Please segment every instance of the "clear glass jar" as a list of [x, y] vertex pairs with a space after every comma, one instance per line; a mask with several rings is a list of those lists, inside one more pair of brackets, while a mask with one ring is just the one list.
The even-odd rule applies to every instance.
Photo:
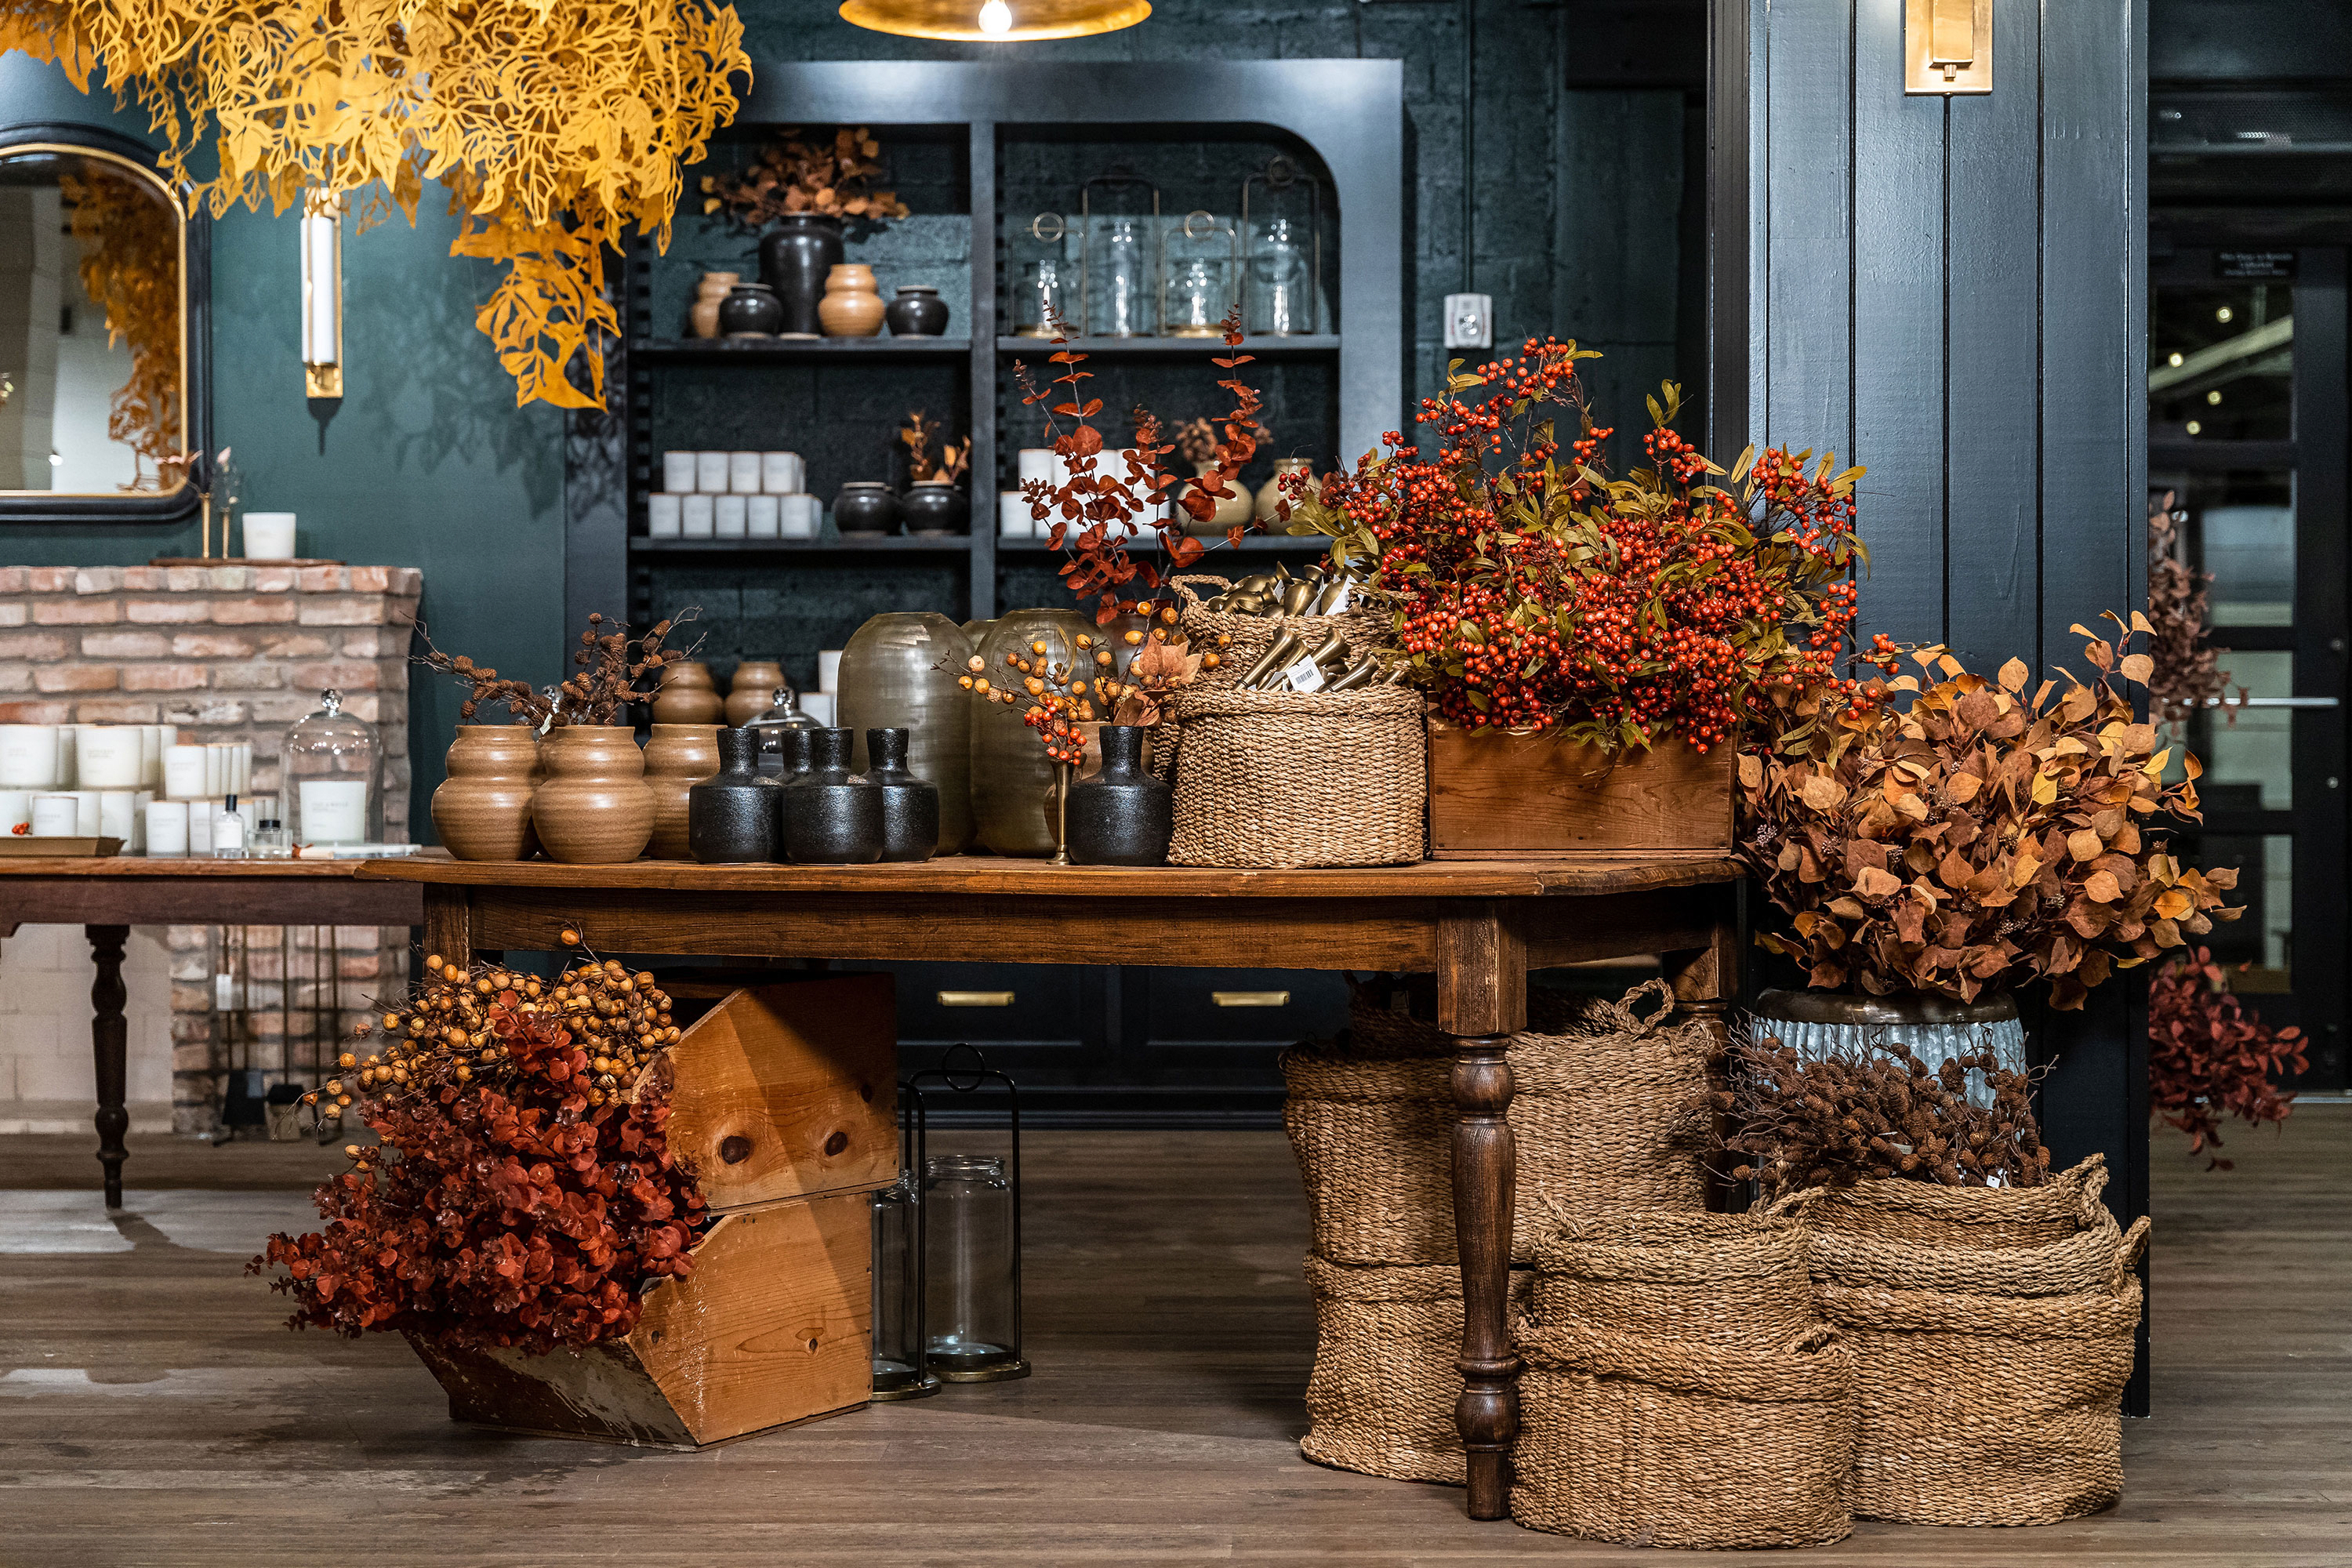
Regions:
[[1015, 331], [1018, 336], [1049, 339], [1055, 335], [1055, 321], [1059, 321], [1073, 333], [1082, 330], [1072, 319], [1075, 305], [1074, 269], [1066, 260], [1042, 258], [1024, 265], [1015, 306]]
[[902, 1172], [894, 1185], [870, 1194], [872, 1226], [872, 1375], [875, 1396], [886, 1399], [907, 1398], [937, 1390], [938, 1379], [926, 1375], [921, 1366], [920, 1282], [918, 1221], [919, 1195], [911, 1173]]
[[338, 690], [322, 691], [320, 710], [295, 722], [288, 731], [281, 751], [281, 795], [286, 830], [294, 846], [358, 844], [378, 841], [383, 836], [379, 791], [382, 749], [375, 727], [342, 710], [343, 698]]
[[950, 1379], [1011, 1369], [1020, 1364], [1018, 1279], [1013, 1193], [1003, 1159], [983, 1155], [945, 1154], [928, 1158], [922, 1199], [926, 1208], [926, 1357], [935, 1371]]
[[1313, 333], [1318, 329], [1309, 243], [1300, 225], [1286, 217], [1275, 217], [1258, 226], [1252, 243], [1245, 282], [1244, 331], [1252, 335], [1295, 335]]
[[1196, 257], [1171, 264], [1164, 318], [1166, 336], [1204, 338], [1219, 337], [1233, 302], [1230, 258]]
[[1154, 281], [1159, 269], [1152, 220], [1130, 216], [1092, 218], [1087, 235], [1083, 285], [1086, 318], [1083, 329], [1091, 335], [1124, 338], [1154, 335], [1158, 330]]

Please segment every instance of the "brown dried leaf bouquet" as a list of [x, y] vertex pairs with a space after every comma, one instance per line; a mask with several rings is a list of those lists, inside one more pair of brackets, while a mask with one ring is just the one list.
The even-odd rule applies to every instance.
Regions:
[[836, 128], [829, 143], [816, 146], [802, 140], [799, 130], [787, 130], [758, 153], [751, 166], [740, 175], [705, 176], [700, 183], [706, 216], [725, 208], [739, 221], [753, 228], [782, 216], [797, 214], [864, 219], [876, 224], [909, 216], [911, 210], [891, 192], [869, 190], [870, 182], [881, 174], [880, 145], [866, 128]]
[[[2123, 690], [2149, 679], [2149, 656], [2118, 651], [2148, 625], [2137, 615], [2113, 644], [2077, 624], [2095, 678], [2087, 683], [2064, 671], [2027, 696], [2028, 668], [2013, 658], [1991, 679], [1969, 672], [1939, 647], [1913, 656], [1942, 679], [1926, 689], [1906, 675], [1884, 693], [1911, 693], [1909, 704], [1788, 699], [1786, 729], [1739, 760], [1742, 851], [1790, 921], [1790, 931], [1759, 932], [1761, 946], [1807, 963], [1812, 986], [1885, 994], [1913, 991], [1971, 1001], [1981, 993], [2046, 978], [2053, 1006], [2072, 1010], [2116, 968], [2134, 967], [2242, 912], [2221, 906], [2236, 871], [2197, 872], [2168, 854], [2156, 830], [2164, 817], [2199, 822], [2194, 782], [2160, 783], [2169, 755]], [[2189, 782], [2202, 770], [2185, 757]]]
[[[1736, 1041], [1730, 1051], [1729, 1089], [1709, 1096], [1709, 1106], [1722, 1117], [1721, 1150], [1744, 1159], [1729, 1172], [1736, 1179], [1756, 1179], [1769, 1194], [1818, 1185], [1843, 1186], [1866, 1179], [1901, 1177], [1955, 1186], [2034, 1186], [2046, 1182], [2051, 1161], [2031, 1109], [2032, 1079], [2001, 1069], [1992, 1050], [1953, 1058], [1933, 1071], [1904, 1043], [1884, 1038], [1861, 1051], [1808, 1060], [1773, 1037]], [[1992, 1093], [1990, 1108], [1969, 1102], [1968, 1090], [1970, 1073], [1979, 1073]]]

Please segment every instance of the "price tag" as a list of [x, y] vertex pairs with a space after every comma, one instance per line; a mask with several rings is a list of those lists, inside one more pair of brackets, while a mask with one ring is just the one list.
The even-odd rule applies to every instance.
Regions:
[[1302, 658], [1286, 672], [1292, 690], [1298, 692], [1320, 692], [1327, 684], [1321, 668], [1310, 658]]

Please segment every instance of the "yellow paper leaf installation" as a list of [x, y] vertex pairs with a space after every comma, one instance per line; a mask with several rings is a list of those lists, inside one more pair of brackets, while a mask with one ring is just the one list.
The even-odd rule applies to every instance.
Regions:
[[[0, 47], [57, 61], [86, 92], [96, 72], [121, 100], [136, 99], [167, 144], [161, 159], [169, 176], [192, 183], [217, 216], [236, 201], [284, 212], [310, 187], [354, 195], [364, 222], [396, 207], [413, 221], [425, 180], [444, 182], [464, 226], [451, 252], [500, 262], [505, 273], [476, 320], [517, 382], [517, 400], [586, 407], [603, 405], [602, 354], [581, 352], [619, 323], [604, 290], [604, 257], [631, 225], [666, 247], [680, 190], [679, 163], [700, 159], [709, 136], [739, 106], [728, 76], [751, 68], [733, 7], [698, 0], [0, 0]], [[195, 182], [187, 165], [208, 139], [218, 153], [216, 175]], [[566, 375], [575, 359], [584, 360], [585, 391]]]
[[177, 215], [152, 185], [92, 161], [83, 174], [64, 175], [60, 183], [71, 234], [80, 251], [79, 272], [84, 290], [102, 310], [110, 344], [123, 342], [131, 356], [131, 374], [110, 400], [108, 437], [131, 450], [141, 468], [122, 490], [167, 489], [179, 480], [181, 342], [180, 238]]

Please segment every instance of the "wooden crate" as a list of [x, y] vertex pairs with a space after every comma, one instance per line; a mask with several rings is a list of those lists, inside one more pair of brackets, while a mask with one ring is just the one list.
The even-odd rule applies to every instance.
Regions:
[[674, 1155], [692, 1166], [710, 1211], [722, 1214], [782, 1199], [888, 1185], [898, 1174], [895, 997], [890, 975], [847, 973], [734, 990], [647, 1069], [667, 1076], [672, 1111], [667, 1132]]
[[864, 1405], [870, 1396], [870, 1221], [866, 1195], [850, 1193], [769, 1205], [720, 1216], [698, 1241], [692, 1275], [654, 1284], [636, 1328], [625, 1340], [533, 1356], [509, 1350], [449, 1350], [412, 1334], [409, 1341], [447, 1394], [451, 1418], [518, 1431], [672, 1448], [694, 1448]]
[[1475, 859], [1563, 858], [1664, 851], [1728, 851], [1732, 846], [1736, 746], [1719, 745], [1702, 755], [1678, 740], [1614, 759], [1589, 746], [1570, 744], [1558, 733], [1471, 732], [1433, 720], [1430, 725], [1431, 837], [1434, 858]]

